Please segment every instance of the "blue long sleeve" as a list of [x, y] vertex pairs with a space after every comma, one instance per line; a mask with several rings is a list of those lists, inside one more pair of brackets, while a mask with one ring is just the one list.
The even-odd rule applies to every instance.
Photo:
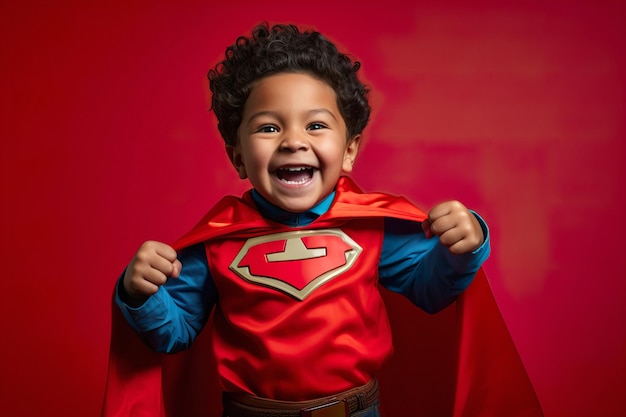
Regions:
[[488, 228], [482, 218], [476, 215], [482, 228], [485, 239], [482, 245], [472, 253], [460, 255], [454, 255], [434, 237], [429, 239], [425, 237], [420, 223], [390, 218], [385, 218], [385, 233], [379, 268], [379, 282], [387, 289], [402, 294], [419, 307], [430, 313], [436, 313], [452, 303], [461, 292], [465, 290], [482, 264], [489, 257], [490, 247]]
[[115, 299], [123, 314], [132, 327], [136, 330], [153, 349], [159, 352], [174, 353], [188, 348], [204, 326], [217, 299], [217, 290], [210, 274], [203, 243], [181, 250], [178, 257], [182, 264], [182, 268], [178, 278], [171, 278], [141, 305], [133, 308], [127, 301], [127, 297], [124, 291], [121, 277], [118, 282]]

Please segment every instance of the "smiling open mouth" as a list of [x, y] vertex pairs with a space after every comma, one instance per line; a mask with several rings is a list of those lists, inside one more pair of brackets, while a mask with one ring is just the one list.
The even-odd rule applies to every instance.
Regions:
[[314, 168], [310, 167], [283, 167], [285, 168], [280, 168], [275, 171], [276, 177], [282, 182], [292, 185], [304, 184], [312, 179], [314, 171]]

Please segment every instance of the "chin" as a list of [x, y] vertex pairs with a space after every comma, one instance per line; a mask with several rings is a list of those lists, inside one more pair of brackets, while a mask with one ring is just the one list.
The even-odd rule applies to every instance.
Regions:
[[320, 200], [314, 198], [308, 193], [303, 192], [298, 194], [294, 193], [291, 195], [275, 195], [273, 199], [270, 200], [277, 206], [287, 211], [295, 213], [299, 213], [307, 211], [314, 207]]
[[316, 202], [305, 202], [301, 201], [293, 202], [287, 202], [283, 201], [276, 204], [276, 205], [284, 210], [294, 213], [298, 213], [305, 212], [309, 210], [315, 206]]

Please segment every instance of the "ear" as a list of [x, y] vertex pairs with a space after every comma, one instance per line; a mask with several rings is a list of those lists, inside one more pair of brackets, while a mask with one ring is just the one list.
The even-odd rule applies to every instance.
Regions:
[[361, 135], [359, 134], [349, 139], [344, 153], [344, 157], [343, 161], [342, 168], [343, 173], [347, 174], [352, 172], [354, 163], [356, 159], [358, 152], [361, 139]]
[[226, 152], [231, 162], [238, 173], [240, 179], [246, 179], [247, 175], [242, 155], [239, 146], [227, 145], [225, 147]]

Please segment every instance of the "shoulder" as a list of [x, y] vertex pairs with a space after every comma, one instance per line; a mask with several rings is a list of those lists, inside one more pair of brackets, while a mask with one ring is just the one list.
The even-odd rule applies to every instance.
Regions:
[[331, 208], [332, 213], [338, 217], [344, 216], [347, 217], [388, 217], [421, 222], [427, 217], [426, 213], [404, 197], [378, 192], [364, 192], [348, 177], [341, 177], [337, 187], [337, 196]]

